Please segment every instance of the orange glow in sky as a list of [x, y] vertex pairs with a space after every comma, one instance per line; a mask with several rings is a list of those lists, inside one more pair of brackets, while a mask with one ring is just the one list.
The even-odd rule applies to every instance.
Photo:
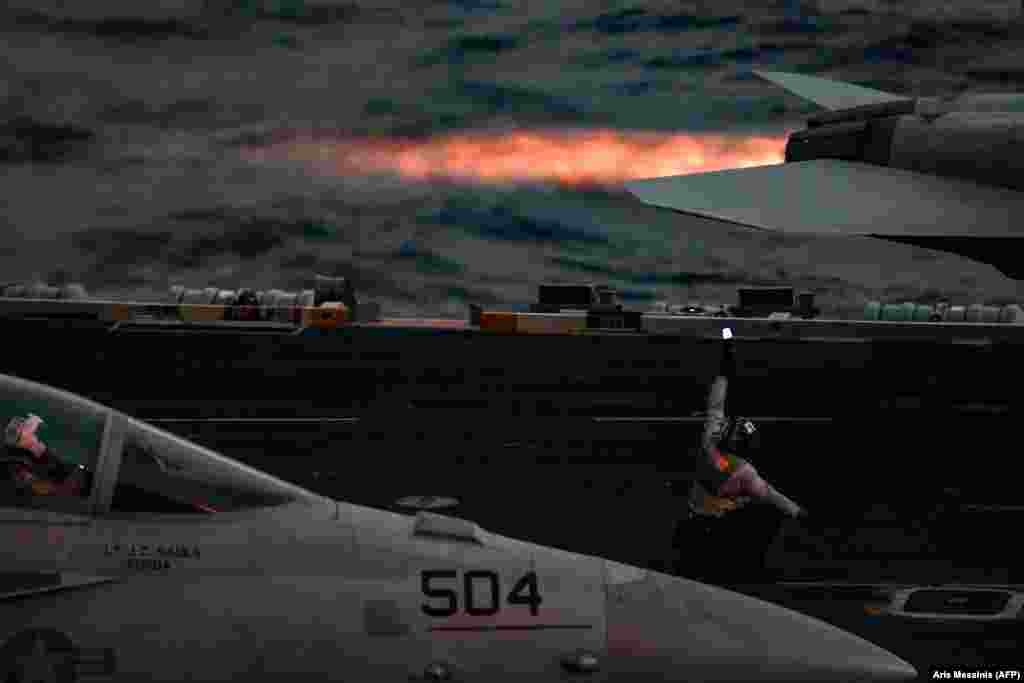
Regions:
[[352, 175], [391, 173], [410, 180], [450, 180], [492, 184], [538, 182], [565, 185], [617, 185], [628, 179], [684, 174], [779, 163], [783, 161], [786, 135], [758, 136], [735, 134], [690, 134], [622, 131], [616, 130], [533, 131], [469, 131], [425, 139], [295, 137], [269, 146], [245, 150], [249, 160], [284, 160], [304, 162], [325, 174]]

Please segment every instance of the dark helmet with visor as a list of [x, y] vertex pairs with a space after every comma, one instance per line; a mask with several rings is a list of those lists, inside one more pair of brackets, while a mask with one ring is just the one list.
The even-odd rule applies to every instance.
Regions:
[[759, 445], [759, 433], [755, 424], [749, 419], [741, 417], [728, 418], [722, 438], [717, 446], [719, 450], [730, 455], [747, 458], [756, 451]]

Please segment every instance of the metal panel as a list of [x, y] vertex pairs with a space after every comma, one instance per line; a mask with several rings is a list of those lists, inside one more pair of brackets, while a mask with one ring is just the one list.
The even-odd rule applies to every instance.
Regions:
[[412, 534], [422, 537], [430, 537], [447, 540], [464, 541], [481, 545], [485, 544], [484, 532], [476, 524], [468, 520], [421, 511], [416, 516]]
[[931, 122], [911, 117], [902, 117], [894, 130], [890, 166], [925, 174], [963, 178], [986, 184], [1024, 190], [1024, 145], [1016, 131], [1020, 125], [1020, 116], [967, 113], [950, 113]]
[[570, 334], [582, 332], [587, 328], [587, 321], [586, 314], [549, 314], [535, 313], [533, 314], [518, 314], [516, 326], [518, 332], [528, 334]]
[[517, 314], [508, 312], [492, 311], [483, 311], [480, 317], [480, 329], [484, 331], [509, 334], [517, 331]]
[[96, 467], [90, 504], [94, 514], [103, 514], [109, 509], [120, 461], [124, 435], [124, 423], [120, 416], [111, 411], [108, 415], [101, 443], [100, 452]]
[[181, 305], [178, 310], [182, 320], [192, 322], [212, 322], [224, 320], [225, 316], [226, 306], [218, 305]]

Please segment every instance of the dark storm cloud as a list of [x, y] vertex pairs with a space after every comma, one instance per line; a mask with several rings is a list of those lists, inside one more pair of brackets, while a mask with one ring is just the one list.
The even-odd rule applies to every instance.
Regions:
[[[648, 68], [657, 70], [696, 69], [705, 69], [725, 67], [736, 65], [741, 67], [745, 66], [777, 64], [786, 55], [786, 47], [775, 44], [721, 50], [705, 49], [688, 49], [680, 48], [661, 54], [650, 55], [627, 49], [615, 49], [583, 54], [574, 58], [575, 63], [588, 68], [605, 68], [618, 64], [641, 64]], [[624, 94], [636, 95], [663, 89], [659, 87], [651, 87], [655, 83], [647, 80], [648, 86], [622, 86]], [[671, 87], [671, 83], [665, 82], [664, 87]]]
[[482, 288], [465, 287], [460, 285], [451, 285], [444, 288], [444, 294], [447, 298], [451, 298], [478, 304], [495, 304], [502, 303], [503, 299], [490, 291]]
[[886, 44], [882, 43], [864, 49], [862, 53], [862, 59], [866, 64], [892, 63], [912, 64], [919, 61], [914, 55], [913, 50], [907, 46], [895, 44]]
[[[243, 209], [228, 208], [190, 209], [172, 213], [170, 219], [187, 223], [207, 223], [213, 225], [222, 225], [238, 227], [259, 227], [275, 231], [290, 237], [329, 237], [335, 234], [334, 227], [317, 219], [297, 218], [289, 219], [257, 214], [249, 215]], [[288, 209], [287, 202], [281, 202], [275, 205], [274, 209]]]
[[[808, 46], [815, 56], [800, 66], [800, 70], [811, 72], [849, 66], [876, 65], [883, 64], [892, 66], [944, 64], [948, 67], [962, 60], [961, 54], [977, 52], [982, 45], [1012, 36], [1013, 28], [990, 23], [976, 22], [941, 22], [916, 20], [912, 21], [894, 21], [891, 25], [864, 31], [857, 41], [848, 46], [831, 46], [820, 39]], [[901, 76], [902, 72], [894, 71], [891, 81], [896, 84], [889, 89], [902, 93], [907, 87]], [[854, 30], [853, 25], [845, 26], [837, 20], [829, 24], [837, 33], [840, 29], [850, 32]], [[952, 61], [945, 57], [945, 53], [956, 53]], [[878, 82], [871, 87], [882, 87]]]
[[349, 127], [348, 132], [352, 134], [374, 136], [383, 132], [396, 137], [416, 139], [469, 127], [478, 122], [485, 123], [491, 115], [472, 111], [469, 106], [450, 100], [444, 103], [436, 102], [431, 98], [424, 104], [403, 104], [387, 98], [372, 98], [364, 106], [365, 119], [357, 126]]
[[89, 228], [72, 234], [72, 244], [77, 248], [100, 259], [105, 266], [130, 264], [142, 262], [156, 261], [163, 257], [173, 240], [173, 234], [168, 231], [148, 233], [139, 230], [108, 228]]
[[627, 268], [615, 267], [600, 263], [572, 257], [553, 257], [548, 260], [551, 264], [572, 272], [584, 273], [588, 275], [607, 277], [639, 285], [662, 285], [685, 286], [697, 284], [740, 284], [750, 281], [746, 277], [718, 272], [697, 273], [693, 272], [668, 272], [638, 271]]
[[970, 77], [979, 81], [986, 82], [1004, 84], [1012, 84], [1019, 89], [1024, 82], [1024, 64], [1016, 63], [1014, 64], [1006, 64], [995, 67], [986, 66], [979, 68], [968, 69], [966, 73]]
[[789, 16], [769, 21], [755, 23], [751, 27], [754, 31], [764, 34], [784, 34], [813, 35], [839, 33], [843, 31], [842, 25], [832, 19], [811, 14], [802, 14], [793, 16]]
[[[310, 4], [300, 0], [229, 0], [223, 9], [227, 14], [254, 19], [270, 19], [294, 24], [316, 26], [350, 22], [365, 15], [363, 9], [356, 3]], [[377, 11], [378, 19], [381, 11]]]
[[404, 103], [395, 98], [373, 97], [363, 107], [364, 116], [373, 118], [350, 128], [349, 132], [365, 130], [368, 135], [379, 134], [383, 131], [398, 137], [421, 138], [447, 132], [488, 125], [497, 117], [513, 117], [520, 124], [542, 122], [546, 125], [564, 123], [583, 124], [593, 122], [593, 115], [586, 107], [567, 98], [546, 93], [539, 89], [512, 84], [465, 79], [453, 79], [441, 87], [433, 88], [415, 103]]
[[263, 105], [255, 103], [229, 103], [212, 98], [194, 98], [187, 97], [165, 104], [153, 103], [135, 99], [129, 99], [104, 107], [97, 115], [104, 123], [123, 124], [143, 124], [163, 129], [172, 128], [195, 130], [216, 129], [260, 120], [266, 114], [266, 109]]
[[[364, 107], [365, 115], [374, 117], [371, 125], [363, 123], [369, 135], [385, 131], [391, 135], [406, 138], [423, 138], [448, 132], [487, 126], [497, 118], [511, 118], [521, 125], [539, 123], [549, 126], [555, 124], [593, 124], [597, 116], [586, 107], [567, 98], [547, 93], [535, 88], [512, 84], [463, 79], [455, 79], [442, 87], [434, 88], [417, 103], [403, 104], [391, 99], [375, 98]], [[353, 126], [350, 130], [361, 131], [361, 127]]]
[[418, 66], [431, 66], [443, 63], [454, 65], [460, 65], [483, 58], [490, 58], [504, 52], [518, 48], [521, 44], [521, 39], [513, 35], [507, 34], [477, 34], [455, 37], [450, 39], [440, 48], [427, 54], [417, 61]]
[[428, 29], [437, 30], [435, 29], [450, 30], [461, 28], [466, 25], [466, 19], [458, 17], [443, 17], [439, 18], [428, 18], [424, 19], [424, 27]]
[[449, 0], [448, 4], [455, 8], [464, 12], [477, 13], [489, 13], [503, 8], [503, 4], [489, 0]]
[[181, 37], [193, 39], [206, 39], [210, 37], [210, 33], [205, 27], [185, 21], [172, 18], [155, 19], [138, 17], [109, 17], [89, 19], [52, 16], [41, 12], [29, 11], [22, 11], [8, 15], [13, 26], [28, 29], [74, 35], [82, 35], [131, 42], [143, 40], [161, 40], [174, 37]]
[[426, 274], [449, 275], [457, 275], [464, 272], [465, 268], [461, 263], [441, 255], [428, 248], [418, 244], [412, 240], [407, 240], [402, 243], [396, 252], [396, 259], [413, 262], [417, 271]]
[[162, 127], [174, 124], [189, 125], [207, 120], [218, 107], [217, 103], [211, 98], [187, 98], [161, 106], [138, 100], [131, 100], [107, 107], [100, 114], [101, 118], [112, 123], [145, 123]]
[[782, 50], [777, 48], [760, 48], [746, 47], [726, 50], [676, 50], [668, 54], [654, 57], [644, 61], [644, 66], [655, 69], [673, 69], [703, 67], [718, 67], [732, 63], [773, 63], [782, 55]]
[[317, 254], [311, 251], [299, 251], [282, 258], [279, 263], [282, 268], [307, 270], [314, 269], [319, 264], [320, 260]]
[[126, 43], [156, 41], [178, 38], [204, 40], [237, 38], [244, 24], [254, 21], [273, 21], [306, 26], [318, 26], [352, 22], [359, 18], [386, 19], [386, 11], [380, 10], [364, 12], [356, 3], [308, 4], [302, 0], [207, 0], [199, 13], [184, 17], [162, 16], [146, 16], [145, 6], [131, 16], [63, 16], [59, 13], [24, 9], [0, 13], [0, 20], [6, 19], [10, 26], [25, 30], [91, 37]]
[[590, 30], [610, 35], [616, 35], [647, 31], [675, 32], [711, 28], [722, 29], [735, 28], [740, 22], [740, 17], [735, 15], [729, 16], [700, 16], [687, 13], [667, 14], [650, 13], [640, 7], [635, 7], [600, 14], [593, 18], [572, 23], [571, 27], [576, 30]]
[[194, 237], [168, 255], [167, 262], [177, 267], [192, 268], [203, 265], [213, 258], [226, 253], [244, 259], [252, 259], [262, 256], [283, 244], [284, 240], [279, 234], [275, 234], [264, 226], [241, 226], [226, 229], [218, 234], [206, 234]]
[[177, 234], [171, 231], [149, 232], [141, 230], [102, 228], [92, 228], [77, 232], [72, 237], [72, 244], [82, 251], [95, 257], [102, 267], [122, 265], [141, 265], [149, 263], [164, 262], [175, 267], [192, 268], [203, 265], [213, 258], [225, 254], [247, 259], [257, 258], [284, 244], [285, 238], [269, 221], [254, 221], [248, 224], [229, 225], [212, 229], [208, 232]]
[[607, 244], [609, 239], [592, 223], [574, 224], [563, 219], [531, 215], [535, 211], [526, 211], [521, 207], [499, 203], [489, 205], [467, 198], [449, 198], [437, 210], [424, 213], [418, 218], [421, 222], [449, 226], [458, 226], [470, 233], [482, 237], [508, 241]]
[[[830, 49], [826, 48], [816, 48], [811, 55], [802, 59], [793, 69], [802, 73], [815, 74], [843, 67], [866, 65], [889, 65], [896, 67], [922, 63], [918, 51], [906, 46], [902, 35], [855, 47]], [[862, 85], [879, 89], [900, 92], [906, 89], [906, 85], [902, 83], [893, 87], [884, 87], [880, 81], [854, 81]]]
[[[118, 266], [142, 266], [159, 263], [178, 268], [197, 268], [225, 255], [246, 260], [256, 260], [299, 239], [313, 240], [334, 238], [336, 231], [332, 225], [313, 219], [284, 219], [272, 216], [249, 216], [238, 210], [216, 208], [184, 210], [168, 216], [177, 229], [154, 231], [135, 229], [95, 227], [76, 232], [71, 239], [73, 246], [94, 258], [97, 264], [97, 275], [102, 275], [102, 270]], [[318, 258], [303, 256], [304, 251], [299, 250], [283, 258], [287, 267], [303, 267], [315, 265]]]
[[631, 80], [623, 82], [604, 86], [605, 89], [617, 95], [630, 96], [637, 96], [653, 92], [670, 89], [672, 84], [664, 81], [644, 80]]
[[573, 62], [581, 66], [589, 68], [604, 68], [611, 65], [635, 63], [641, 59], [641, 52], [636, 50], [621, 48], [614, 48], [596, 52], [589, 52], [577, 55], [571, 58]]
[[57, 162], [66, 160], [85, 151], [87, 144], [93, 141], [96, 137], [94, 132], [81, 126], [68, 123], [60, 124], [46, 123], [27, 116], [17, 116], [0, 124], [0, 162], [6, 163], [43, 162]]
[[583, 121], [585, 117], [584, 110], [566, 98], [551, 95], [533, 88], [482, 81], [468, 80], [460, 80], [453, 85], [454, 89], [460, 96], [470, 99], [477, 106], [492, 114], [509, 113], [528, 116], [535, 113], [545, 114], [554, 122]]
[[[247, 215], [244, 211], [228, 208], [195, 209], [172, 213], [170, 219], [185, 224], [209, 225], [211, 229], [205, 232], [198, 232], [193, 228], [185, 231], [168, 256], [170, 261], [186, 267], [201, 265], [210, 259], [225, 254], [237, 255], [242, 258], [258, 258], [297, 239], [314, 241], [335, 239], [339, 234], [338, 228], [330, 222], [307, 217], [285, 218], [273, 215]], [[303, 259], [301, 252], [289, 258]]]
[[401, 113], [404, 107], [392, 98], [375, 97], [368, 100], [363, 108], [363, 112], [369, 116], [392, 115]]

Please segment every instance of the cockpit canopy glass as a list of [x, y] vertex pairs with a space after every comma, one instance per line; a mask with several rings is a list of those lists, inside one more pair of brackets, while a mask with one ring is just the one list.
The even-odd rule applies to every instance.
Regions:
[[0, 455], [0, 471], [5, 483], [0, 494], [0, 505], [68, 511], [83, 507], [90, 493], [109, 413], [103, 406], [66, 392], [40, 384], [0, 374], [0, 427], [3, 431]]
[[0, 507], [38, 508], [50, 512], [89, 514], [91, 505], [104, 506], [106, 501], [89, 501], [95, 479], [115, 477], [110, 509], [115, 513], [183, 513], [206, 514], [276, 506], [318, 497], [308, 491], [217, 454], [209, 450], [76, 395], [49, 386], [0, 374]]
[[110, 508], [112, 512], [179, 513], [206, 514], [283, 505], [311, 495], [299, 488], [224, 457], [190, 442], [138, 421], [127, 419], [119, 469]]

